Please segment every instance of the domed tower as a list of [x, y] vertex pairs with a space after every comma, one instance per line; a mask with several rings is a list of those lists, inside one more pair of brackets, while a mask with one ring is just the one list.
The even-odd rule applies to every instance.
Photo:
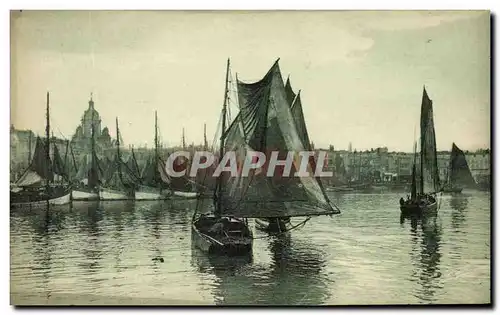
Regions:
[[89, 102], [89, 107], [84, 113], [82, 118], [83, 136], [86, 138], [90, 138], [92, 134], [92, 123], [94, 127], [94, 136], [99, 137], [101, 133], [101, 120], [98, 112], [94, 107], [94, 102], [91, 94]]

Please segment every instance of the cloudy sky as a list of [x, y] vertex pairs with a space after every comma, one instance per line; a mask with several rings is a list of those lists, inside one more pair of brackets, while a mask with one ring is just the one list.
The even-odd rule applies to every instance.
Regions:
[[114, 120], [118, 115], [123, 139], [127, 144], [142, 145], [153, 143], [154, 110], [158, 111], [161, 135], [167, 144], [179, 144], [183, 126], [186, 130], [187, 141], [200, 143], [203, 138], [203, 124], [207, 123], [208, 139], [213, 137], [223, 101], [226, 60], [231, 57], [231, 69], [243, 81], [259, 80], [279, 56], [284, 78], [289, 74], [294, 90], [300, 89], [310, 137], [316, 145], [325, 147], [331, 144], [340, 149], [346, 149], [351, 141], [353, 148], [364, 149], [385, 145], [391, 150], [411, 151], [418, 123], [423, 84], [433, 100], [438, 149], [450, 149], [453, 142], [466, 151], [490, 146], [490, 20], [488, 12], [418, 12], [348, 12], [177, 12], [155, 11], [22, 11], [11, 15], [11, 120], [16, 128], [44, 132], [45, 93], [50, 90], [52, 119], [56, 135], [70, 137], [79, 123], [91, 92], [103, 122], [115, 134]]

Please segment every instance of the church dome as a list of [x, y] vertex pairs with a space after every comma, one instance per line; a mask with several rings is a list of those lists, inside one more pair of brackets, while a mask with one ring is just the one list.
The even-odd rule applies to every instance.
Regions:
[[92, 97], [89, 102], [89, 107], [84, 113], [83, 119], [92, 121], [93, 119], [94, 121], [100, 119], [99, 114], [95, 109], [94, 107], [94, 103], [92, 99]]

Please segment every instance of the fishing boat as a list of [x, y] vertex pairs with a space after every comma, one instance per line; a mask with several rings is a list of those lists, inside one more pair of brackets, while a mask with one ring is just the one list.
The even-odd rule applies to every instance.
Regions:
[[118, 118], [116, 118], [116, 134], [117, 132], [116, 146], [117, 150], [115, 154], [114, 159], [108, 167], [106, 173], [104, 182], [100, 187], [99, 192], [100, 200], [135, 200], [135, 190], [140, 180], [128, 166], [122, 159], [120, 148], [120, 135], [118, 123]]
[[[295, 153], [289, 176], [285, 176], [281, 167], [276, 167], [272, 177], [267, 175], [271, 170], [263, 171], [263, 168], [251, 169], [248, 174], [242, 174], [242, 165], [249, 157], [264, 154], [268, 161], [272, 152], [278, 152], [278, 158], [283, 159], [282, 153], [307, 151], [295, 126], [291, 110], [287, 101], [283, 81], [277, 60], [262, 80], [252, 83], [245, 83], [236, 79], [237, 84], [239, 112], [226, 131], [225, 126], [226, 98], [223, 106], [221, 139], [220, 137], [219, 167], [226, 164], [226, 153], [231, 152], [230, 156], [234, 156], [238, 165], [236, 174], [222, 173], [217, 178], [217, 188], [212, 205], [205, 200], [199, 200], [196, 213], [193, 217], [193, 234], [201, 243], [204, 239], [208, 244], [218, 244], [204, 238], [204, 233], [197, 228], [204, 225], [212, 227], [214, 218], [228, 218], [238, 223], [230, 228], [238, 235], [236, 242], [223, 238], [222, 244], [251, 249], [252, 236], [245, 221], [250, 218], [272, 222], [273, 220], [297, 217], [305, 217], [303, 224], [313, 216], [336, 214], [340, 212], [327, 199], [316, 179], [309, 159], [303, 162], [308, 176], [296, 177], [297, 167], [303, 163], [299, 156]], [[226, 75], [226, 96], [229, 67], [229, 61]], [[239, 231], [234, 231], [237, 225]]]
[[73, 189], [72, 197], [74, 201], [92, 201], [99, 200], [99, 190], [100, 180], [103, 176], [103, 171], [99, 164], [99, 160], [96, 153], [95, 144], [94, 109], [94, 103], [91, 95], [89, 102], [89, 109], [92, 113], [90, 146], [90, 152], [82, 157], [82, 160], [76, 176], [78, 180], [78, 186]]
[[144, 168], [141, 174], [141, 184], [136, 188], [135, 195], [135, 200], [165, 200], [170, 198], [171, 194], [171, 190], [169, 189], [170, 179], [166, 173], [164, 162], [161, 159], [159, 152], [158, 127], [157, 113], [155, 110], [155, 135], [154, 139], [155, 143], [155, 149], [153, 155], [148, 159]]
[[447, 179], [443, 187], [443, 193], [452, 193], [457, 194], [461, 193], [464, 188], [475, 188], [477, 185], [473, 177], [465, 157], [463, 151], [459, 149], [457, 145], [454, 142], [452, 145], [452, 150], [450, 156], [450, 161], [448, 170], [447, 175]]
[[26, 207], [30, 208], [45, 207], [49, 205], [63, 205], [71, 202], [71, 187], [67, 178], [65, 175], [63, 163], [58, 150], [54, 143], [53, 150], [53, 159], [51, 159], [50, 154], [51, 143], [50, 138], [50, 125], [49, 94], [47, 91], [46, 102], [46, 137], [45, 142], [38, 136], [36, 140], [35, 150], [29, 166], [15, 183], [11, 186], [10, 193], [10, 202], [11, 208], [22, 208]]
[[[301, 91], [300, 89], [296, 95], [291, 86], [290, 78], [288, 77], [284, 87], [286, 99], [290, 107], [290, 111], [296, 126], [290, 126], [290, 128], [295, 128], [299, 137], [303, 147], [308, 151], [313, 151], [309, 137], [302, 106], [301, 95], [300, 97]], [[260, 230], [273, 233], [280, 233], [288, 231], [293, 228], [290, 217], [282, 217], [278, 218], [255, 218], [256, 227]], [[320, 177], [316, 177], [315, 179], [320, 189], [320, 192], [325, 200], [329, 203], [331, 202], [326, 194], [326, 190]], [[309, 162], [312, 169], [316, 169], [316, 162], [312, 156]], [[237, 91], [246, 91], [245, 87], [243, 87]], [[280, 151], [286, 151], [284, 145]], [[243, 83], [238, 83], [239, 84], [245, 84]]]
[[412, 170], [412, 174], [411, 195], [406, 199], [400, 198], [400, 205], [402, 214], [407, 215], [420, 215], [426, 213], [437, 211], [437, 194], [441, 189], [437, 161], [436, 144], [436, 140], [433, 117], [432, 101], [429, 97], [424, 86], [421, 109], [420, 126], [420, 166], [418, 180], [417, 179], [416, 159], [417, 155], [415, 147], [415, 155]]
[[[190, 160], [183, 156], [178, 156], [173, 163], [173, 167], [176, 172], [180, 172], [185, 171], [185, 174], [183, 176], [175, 177], [170, 177], [170, 183], [172, 195], [174, 199], [182, 198], [180, 199], [195, 199], [199, 197], [198, 186], [195, 180], [191, 179], [189, 175], [190, 171]], [[187, 148], [185, 140], [185, 132], [183, 127], [182, 134], [182, 145], [183, 151], [187, 151]]]
[[[208, 253], [217, 253], [229, 255], [247, 254], [252, 251], [253, 239], [253, 234], [248, 225], [248, 220], [234, 216], [230, 213], [226, 214], [226, 211], [232, 209], [225, 207], [223, 200], [224, 184], [222, 176], [218, 176], [216, 182], [216, 190], [213, 197], [213, 205], [210, 205], [209, 199], [198, 199], [197, 206], [192, 218], [192, 241], [194, 246]], [[226, 125], [228, 101], [228, 83], [230, 67], [230, 62], [228, 58], [227, 64], [224, 99], [221, 117], [222, 124], [221, 130], [219, 157], [223, 157], [225, 151], [226, 135]], [[199, 209], [205, 210], [207, 211], [199, 211]]]

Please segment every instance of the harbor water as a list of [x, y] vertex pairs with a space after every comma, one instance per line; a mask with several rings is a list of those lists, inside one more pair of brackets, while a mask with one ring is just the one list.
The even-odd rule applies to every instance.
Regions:
[[[58, 298], [58, 304], [120, 304], [161, 304], [316, 305], [339, 305], [481, 303], [490, 303], [490, 193], [465, 190], [461, 195], [442, 195], [437, 216], [419, 220], [400, 219], [399, 199], [403, 194], [329, 194], [343, 212], [336, 217], [313, 217], [306, 225], [291, 232], [288, 236], [270, 237], [255, 229], [250, 219], [255, 238], [252, 256], [233, 258], [208, 256], [191, 245], [191, 219], [197, 200], [148, 202], [76, 202], [71, 206], [41, 210], [17, 209], [11, 211], [10, 235], [11, 257], [11, 304], [52, 304]], [[294, 218], [293, 224], [299, 223], [302, 218]]]

